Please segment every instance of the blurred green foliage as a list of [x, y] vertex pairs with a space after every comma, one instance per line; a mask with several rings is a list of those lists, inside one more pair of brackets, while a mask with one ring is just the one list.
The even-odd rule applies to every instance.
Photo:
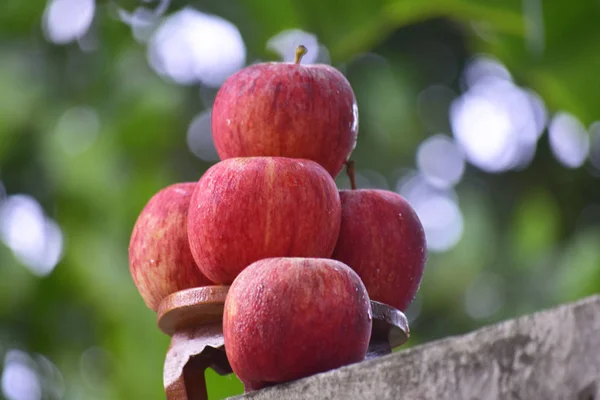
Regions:
[[[209, 106], [199, 93], [213, 90], [196, 85], [180, 86], [162, 79], [148, 65], [145, 46], [135, 41], [128, 26], [114, 17], [117, 6], [132, 10], [140, 4], [135, 0], [98, 2], [92, 27], [95, 45], [87, 50], [76, 43], [55, 46], [43, 37], [42, 22], [46, 1], [3, 0], [0, 4], [0, 181], [8, 194], [27, 194], [39, 201], [47, 215], [58, 222], [64, 236], [64, 256], [48, 277], [38, 277], [25, 268], [8, 247], [0, 244], [0, 357], [13, 348], [44, 355], [58, 367], [63, 379], [54, 379], [66, 399], [163, 399], [162, 366], [169, 339], [157, 330], [154, 313], [145, 307], [129, 276], [127, 254], [129, 235], [138, 213], [155, 192], [173, 182], [197, 180], [210, 164], [197, 159], [186, 146], [186, 132], [193, 117]], [[419, 116], [418, 94], [435, 83], [461, 94], [461, 73], [472, 54], [491, 53], [505, 64], [518, 84], [536, 90], [552, 113], [566, 110], [588, 126], [600, 117], [600, 5], [596, 0], [561, 1], [495, 0], [347, 0], [343, 3], [320, 0], [251, 0], [244, 2], [209, 0], [172, 2], [169, 13], [189, 5], [232, 21], [240, 30], [248, 51], [247, 61], [276, 58], [265, 46], [268, 39], [282, 30], [296, 27], [315, 34], [331, 55], [332, 64], [344, 71], [355, 89], [362, 117], [359, 143], [353, 157], [361, 171], [376, 171], [393, 190], [399, 177], [415, 168], [415, 152], [420, 142], [438, 132], [450, 133], [447, 105], [430, 124]], [[464, 234], [458, 245], [444, 253], [431, 253], [421, 291], [409, 314], [414, 316], [410, 345], [475, 329], [479, 326], [599, 292], [600, 284], [600, 217], [598, 179], [600, 172], [587, 163], [579, 169], [567, 169], [555, 160], [545, 134], [539, 141], [536, 156], [526, 169], [491, 175], [469, 165], [456, 191], [464, 219]], [[76, 153], [66, 151], [65, 143], [76, 143], [90, 126], [85, 124], [70, 130], [56, 128], [63, 114], [74, 107], [86, 107], [98, 114], [93, 143]], [[501, 307], [485, 317], [475, 318], [468, 311], [469, 296], [481, 297], [490, 285], [499, 294]], [[243, 391], [235, 377], [221, 377], [209, 373], [209, 394], [217, 399]]]

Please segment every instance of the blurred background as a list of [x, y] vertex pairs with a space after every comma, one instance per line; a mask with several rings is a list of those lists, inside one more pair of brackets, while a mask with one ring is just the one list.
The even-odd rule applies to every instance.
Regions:
[[[132, 0], [1, 0], [0, 15], [0, 396], [12, 400], [61, 399], [163, 399], [162, 368], [169, 339], [156, 328], [155, 314], [146, 308], [129, 275], [127, 253], [129, 236], [137, 215], [152, 195], [170, 183], [196, 180], [217, 159], [210, 133], [211, 104], [219, 87], [229, 75], [249, 64], [270, 60], [291, 60], [296, 44], [303, 43], [309, 51], [302, 63], [329, 63], [343, 71], [355, 89], [360, 111], [359, 142], [353, 156], [358, 166], [358, 186], [384, 188], [402, 193], [416, 209], [428, 234], [429, 260], [418, 297], [408, 311], [413, 335], [407, 346], [473, 330], [481, 326], [587, 296], [600, 290], [600, 2], [596, 0], [558, 1], [526, 0], [348, 0], [202, 1]], [[216, 399], [242, 392], [237, 378], [208, 374], [209, 394]], [[345, 175], [337, 178], [340, 188], [349, 186]]]

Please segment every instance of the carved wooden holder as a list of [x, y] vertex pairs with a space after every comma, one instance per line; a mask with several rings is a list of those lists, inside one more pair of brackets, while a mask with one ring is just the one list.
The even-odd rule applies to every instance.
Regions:
[[[165, 360], [163, 379], [167, 400], [208, 400], [204, 374], [207, 368], [211, 368], [221, 375], [233, 373], [225, 353], [222, 326], [222, 321], [225, 299], [230, 286], [210, 286], [188, 289], [174, 293], [163, 300], [158, 311], [158, 325], [161, 330], [172, 338]], [[405, 315], [400, 311], [390, 306], [371, 300], [373, 323], [373, 329], [366, 358], [372, 358], [391, 353], [392, 349], [405, 343], [409, 336], [409, 327]]]

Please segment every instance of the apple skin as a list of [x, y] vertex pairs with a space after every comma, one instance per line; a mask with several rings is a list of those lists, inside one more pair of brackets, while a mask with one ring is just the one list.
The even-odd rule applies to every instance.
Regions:
[[215, 146], [221, 159], [254, 156], [276, 156], [308, 159], [318, 162], [334, 177], [339, 173], [356, 145], [358, 126], [358, 109], [352, 88], [342, 73], [330, 66], [321, 64], [305, 65], [290, 63], [260, 63], [245, 68], [228, 78], [217, 94], [212, 111], [212, 129]]
[[227, 295], [224, 310], [223, 329], [226, 354], [233, 370], [249, 391], [326, 371], [363, 360], [368, 348], [372, 327], [371, 307], [366, 288], [356, 273], [347, 265], [331, 259], [303, 258], [273, 258], [258, 261], [246, 268], [234, 281]]
[[342, 190], [340, 194], [342, 205], [342, 221], [340, 233], [333, 257], [345, 263], [358, 273], [367, 288], [371, 299], [390, 305], [404, 312], [414, 298], [419, 288], [427, 259], [425, 234], [421, 223], [415, 211], [403, 197], [393, 192], [382, 190], [368, 189], [370, 190]]
[[309, 160], [274, 157], [229, 158], [212, 166], [199, 180], [191, 200], [188, 218], [188, 237], [193, 256], [202, 272], [217, 284], [230, 284], [241, 271], [250, 264], [263, 258], [278, 257], [330, 257], [336, 244], [341, 222], [341, 207], [339, 193], [331, 176], [317, 163]]
[[160, 303], [165, 297], [177, 291], [194, 287], [212, 285], [213, 283], [200, 272], [192, 256], [189, 246], [187, 235], [187, 215], [191, 197], [197, 182], [174, 184], [163, 189], [154, 195], [146, 205], [138, 217], [133, 229], [129, 246], [129, 258], [130, 272], [137, 288], [147, 306], [157, 312]]

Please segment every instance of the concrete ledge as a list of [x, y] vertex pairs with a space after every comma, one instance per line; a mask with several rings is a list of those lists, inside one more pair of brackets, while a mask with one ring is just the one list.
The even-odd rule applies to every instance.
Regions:
[[250, 400], [315, 399], [451, 399], [464, 400], [485, 399], [546, 400], [559, 399], [588, 400], [600, 399], [600, 295], [587, 298], [581, 301], [487, 327], [463, 336], [448, 338], [386, 356], [245, 395], [236, 398]]

